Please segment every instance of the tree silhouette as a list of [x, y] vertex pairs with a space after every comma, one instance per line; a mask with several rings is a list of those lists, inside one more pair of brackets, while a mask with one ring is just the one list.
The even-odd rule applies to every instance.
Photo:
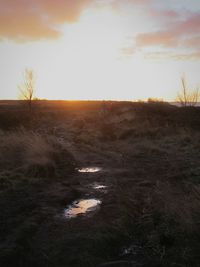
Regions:
[[35, 82], [33, 70], [29, 69], [25, 69], [24, 74], [24, 81], [19, 85], [18, 86], [20, 93], [20, 99], [25, 100], [27, 101], [29, 109], [30, 114], [32, 110], [32, 103], [34, 95], [35, 86]]
[[198, 102], [200, 96], [198, 88], [192, 91], [187, 88], [186, 81], [185, 77], [183, 76], [181, 79], [182, 88], [180, 92], [178, 93], [177, 98], [178, 102], [182, 105], [181, 106], [187, 107], [185, 106], [195, 106]]

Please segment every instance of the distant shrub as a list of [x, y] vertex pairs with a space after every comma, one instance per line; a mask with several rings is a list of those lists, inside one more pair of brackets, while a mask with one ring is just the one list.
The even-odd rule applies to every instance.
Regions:
[[164, 103], [164, 101], [161, 97], [161, 99], [157, 98], [148, 98], [147, 102], [150, 103]]

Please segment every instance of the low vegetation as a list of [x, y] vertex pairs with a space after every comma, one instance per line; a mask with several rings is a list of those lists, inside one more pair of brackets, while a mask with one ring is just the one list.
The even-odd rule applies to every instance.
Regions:
[[[150, 101], [146, 103], [116, 102], [95, 102], [33, 101], [31, 123], [24, 111], [27, 108], [17, 102], [0, 105], [0, 197], [1, 219], [0, 266], [69, 267], [137, 266], [152, 267], [160, 266], [165, 267], [187, 266], [199, 267], [200, 217], [200, 170], [199, 166], [200, 148], [200, 109], [196, 107], [177, 107], [161, 101]], [[74, 201], [86, 197], [94, 197], [103, 201], [99, 209], [87, 215], [69, 219], [64, 217], [64, 209]], [[77, 172], [78, 167], [102, 166], [102, 172], [90, 174]], [[105, 191], [92, 189], [93, 183], [99, 183], [107, 186]]]
[[75, 161], [72, 156], [67, 150], [63, 144], [53, 136], [49, 135], [46, 136], [41, 134], [35, 133], [31, 131], [21, 129], [15, 132], [1, 132], [0, 137], [0, 166], [1, 170], [9, 172], [11, 176], [15, 176], [16, 172], [32, 177], [38, 176], [47, 177], [52, 176], [52, 175], [56, 176], [60, 170], [67, 172], [72, 171], [75, 165]]

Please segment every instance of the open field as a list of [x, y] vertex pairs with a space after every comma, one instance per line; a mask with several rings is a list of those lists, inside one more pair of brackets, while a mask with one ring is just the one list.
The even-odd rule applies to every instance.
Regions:
[[[1, 101], [0, 107], [0, 266], [33, 267], [120, 267], [124, 266], [143, 267], [199, 267], [200, 258], [200, 130], [200, 108], [181, 108], [165, 103], [144, 103], [97, 101], [34, 101], [31, 114], [23, 101]], [[67, 216], [68, 209], [75, 201], [94, 199], [99, 201], [97, 207], [84, 214], [73, 217]], [[78, 171], [86, 167], [99, 167], [97, 172]]]

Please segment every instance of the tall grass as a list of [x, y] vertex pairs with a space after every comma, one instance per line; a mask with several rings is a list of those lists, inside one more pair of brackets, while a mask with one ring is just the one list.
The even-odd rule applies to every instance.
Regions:
[[75, 161], [72, 155], [69, 153], [64, 145], [60, 143], [58, 139], [54, 136], [48, 135], [44, 136], [40, 134], [24, 130], [19, 130], [16, 132], [0, 132], [0, 172], [9, 171], [15, 173], [16, 171], [33, 177], [37, 176], [46, 177], [53, 176], [57, 176], [64, 172], [68, 172], [73, 170], [75, 166]]

